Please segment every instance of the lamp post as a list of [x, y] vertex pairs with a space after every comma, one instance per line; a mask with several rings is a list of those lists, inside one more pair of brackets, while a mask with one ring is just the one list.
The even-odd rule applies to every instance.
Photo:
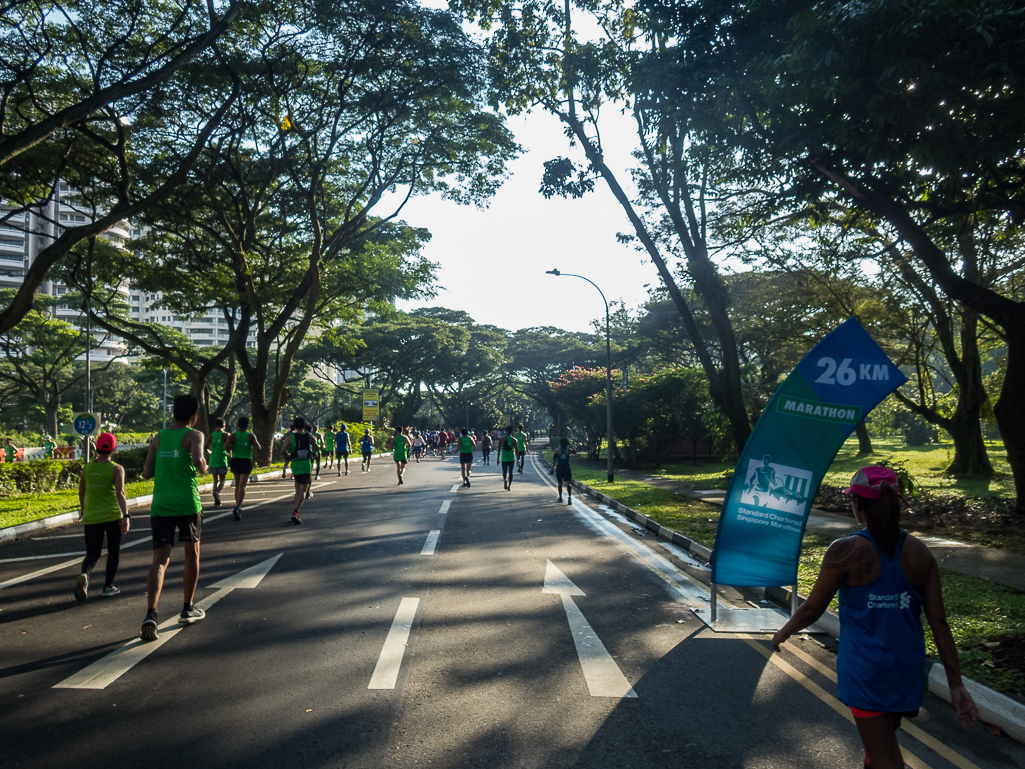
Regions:
[[546, 271], [547, 275], [577, 277], [591, 284], [600, 294], [605, 304], [606, 312], [606, 337], [607, 371], [606, 381], [607, 399], [607, 478], [609, 483], [614, 482], [613, 456], [612, 451], [612, 437], [613, 433], [612, 420], [612, 378], [610, 332], [610, 315], [608, 302], [600, 288], [591, 280], [581, 275], [562, 273], [557, 269]]

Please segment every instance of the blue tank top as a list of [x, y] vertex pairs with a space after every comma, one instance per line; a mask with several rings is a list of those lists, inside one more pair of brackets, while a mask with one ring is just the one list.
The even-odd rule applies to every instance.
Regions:
[[865, 586], [840, 586], [839, 595], [841, 633], [837, 663], [838, 683], [838, 699], [849, 706], [880, 712], [905, 712], [917, 710], [922, 705], [925, 676], [925, 647], [921, 616], [923, 598], [907, 579], [901, 567], [901, 553], [905, 535], [902, 530], [893, 559], [889, 559], [866, 530], [855, 533], [868, 539], [876, 549], [881, 564], [879, 577]]

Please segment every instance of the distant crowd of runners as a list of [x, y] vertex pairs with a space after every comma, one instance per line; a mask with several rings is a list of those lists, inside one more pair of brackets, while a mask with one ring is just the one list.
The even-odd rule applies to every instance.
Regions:
[[[199, 402], [191, 395], [180, 395], [173, 401], [173, 424], [151, 438], [141, 477], [154, 480], [150, 519], [154, 553], [147, 579], [148, 606], [140, 634], [144, 641], [157, 640], [159, 624], [158, 604], [176, 535], [184, 550], [183, 605], [178, 624], [191, 624], [203, 619], [206, 613], [193, 602], [198, 582], [203, 510], [196, 477], [212, 474], [214, 507], [220, 507], [229, 469], [234, 479], [232, 516], [240, 522], [255, 455], [263, 449], [246, 416], [237, 420], [234, 430], [226, 431], [224, 420], [215, 419], [208, 446], [203, 433], [194, 428], [199, 416]], [[125, 470], [112, 459], [118, 442], [111, 432], [97, 438], [95, 459], [84, 466], [78, 491], [85, 533], [86, 553], [73, 592], [80, 602], [88, 599], [91, 573], [107, 544], [106, 573], [102, 596], [114, 596], [121, 591], [113, 584], [119, 564], [121, 540], [132, 526], [125, 495]], [[428, 455], [444, 458], [450, 453], [458, 452], [463, 488], [470, 488], [475, 451], [480, 447], [482, 464], [490, 464], [491, 450], [497, 448], [502, 468], [504, 490], [510, 490], [515, 470], [522, 474], [530, 438], [520, 426], [509, 425], [503, 432], [482, 430], [479, 437], [471, 429], [418, 431], [410, 427], [395, 427], [386, 447], [392, 452], [398, 485], [402, 485], [409, 461], [419, 462]], [[335, 469], [338, 476], [350, 474], [349, 457], [357, 443], [361, 457], [361, 472], [370, 473], [376, 439], [368, 426], [360, 436], [351, 434], [346, 424], [328, 425], [323, 432], [299, 416], [279, 441], [284, 462], [283, 479], [290, 469], [295, 486], [290, 523], [302, 525], [300, 512], [305, 501], [312, 497], [311, 484], [322, 472]], [[566, 462], [556, 461], [568, 471], [568, 452]], [[563, 479], [560, 475], [560, 501]]]

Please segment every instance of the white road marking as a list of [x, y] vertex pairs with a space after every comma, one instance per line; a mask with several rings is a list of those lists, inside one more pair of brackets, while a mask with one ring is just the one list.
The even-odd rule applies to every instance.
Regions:
[[[79, 689], [104, 689], [179, 633], [184, 627], [177, 624], [177, 616], [159, 624], [159, 639], [147, 643], [137, 638], [57, 684], [52, 688]], [[217, 592], [198, 602], [196, 606], [205, 611], [237, 588], [256, 588], [282, 555], [280, 554], [210, 586], [210, 590], [216, 588]]]
[[385, 641], [378, 661], [367, 689], [394, 689], [413, 621], [419, 604], [419, 598], [403, 597]]
[[[697, 585], [667, 559], [634, 539], [613, 523], [587, 506], [575, 495], [572, 501], [572, 508], [576, 516], [597, 533], [610, 537], [668, 584], [690, 608], [707, 608], [710, 603], [710, 593]], [[534, 469], [542, 480], [554, 489], [557, 485], [537, 468], [536, 463], [532, 462]]]
[[69, 561], [51, 566], [19, 577], [13, 578], [4, 582], [0, 583], [0, 589], [6, 588], [58, 570], [66, 568], [73, 565], [81, 563], [81, 555], [79, 557]]
[[43, 536], [33, 537], [32, 540], [37, 541], [59, 539], [81, 537], [84, 535], [81, 532], [73, 534], [57, 535]]
[[458, 491], [458, 490], [462, 488], [462, 483], [460, 483], [452, 486], [450, 490], [450, 493], [454, 493]]
[[443, 501], [439, 510], [439, 515], [447, 515], [449, 511], [451, 504], [451, 499]]
[[434, 555], [441, 534], [441, 530], [431, 530], [429, 533], [421, 552], [421, 555]]
[[543, 593], [555, 594], [561, 597], [589, 693], [593, 697], [634, 698], [638, 696], [616, 663], [574, 602], [573, 597], [586, 595], [549, 560], [547, 563]]

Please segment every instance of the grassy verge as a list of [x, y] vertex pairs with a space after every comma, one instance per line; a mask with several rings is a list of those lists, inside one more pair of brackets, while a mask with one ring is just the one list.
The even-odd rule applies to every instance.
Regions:
[[[17, 495], [0, 500], [0, 528], [12, 526], [76, 510], [79, 508], [78, 490], [74, 489], [47, 493], [39, 495]], [[126, 496], [130, 499], [151, 494], [153, 489], [153, 480], [141, 480], [126, 484]], [[258, 475], [280, 471], [283, 466], [279, 463], [267, 467], [257, 468], [253, 474]], [[199, 485], [213, 482], [213, 477], [208, 475], [197, 478]], [[228, 479], [233, 477], [229, 472]]]
[[[968, 677], [1004, 693], [1025, 694], [1025, 673], [1015, 650], [1020, 650], [1025, 629], [1025, 593], [952, 571], [941, 570], [948, 620], [960, 653], [963, 672]], [[594, 487], [661, 524], [709, 547], [713, 546], [719, 513], [712, 506], [639, 481], [619, 480], [612, 484], [607, 483], [605, 470], [574, 463], [574, 478]], [[799, 591], [805, 596], [809, 593], [831, 539], [815, 532], [807, 532], [803, 540], [798, 572]], [[927, 629], [926, 639], [929, 655], [938, 660], [938, 653]], [[705, 478], [713, 476], [716, 471], [708, 470]], [[831, 609], [838, 609], [835, 598]], [[549, 450], [545, 455], [550, 462], [551, 454]]]
[[[885, 460], [905, 461], [909, 470], [920, 482], [924, 490], [935, 493], [952, 493], [972, 497], [1009, 497], [1014, 495], [1013, 483], [1003, 443], [987, 441], [989, 456], [997, 475], [992, 479], [954, 478], [943, 473], [953, 458], [953, 444], [948, 442], [937, 445], [918, 447], [906, 447], [900, 439], [874, 440], [872, 454], [858, 456], [858, 440], [852, 436], [841, 448], [825, 476], [823, 483], [835, 486], [846, 486], [854, 472], [862, 466]], [[734, 463], [719, 463], [678, 461], [661, 463], [653, 473], [694, 484], [694, 488], [725, 489], [728, 481], [721, 474], [734, 468]]]

